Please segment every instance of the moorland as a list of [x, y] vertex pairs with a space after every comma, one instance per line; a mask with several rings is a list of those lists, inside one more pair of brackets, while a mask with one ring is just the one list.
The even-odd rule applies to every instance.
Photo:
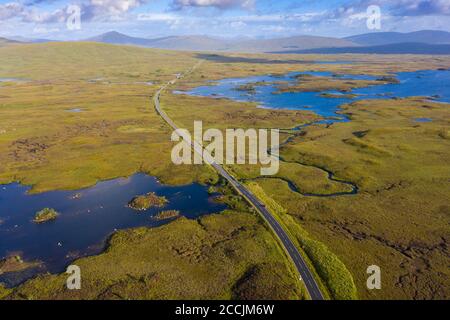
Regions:
[[[341, 106], [339, 113], [352, 121], [329, 124], [316, 123], [324, 117], [309, 111], [258, 108], [257, 103], [175, 94], [202, 85], [212, 85], [219, 79], [307, 71], [331, 72], [336, 75], [361, 74], [387, 79], [397, 72], [450, 68], [450, 58], [444, 56], [304, 55], [226, 54], [189, 53], [82, 42], [13, 45], [1, 47], [0, 78], [10, 80], [0, 82], [0, 184], [16, 182], [32, 186], [32, 194], [55, 190], [74, 190], [94, 185], [98, 181], [129, 176], [139, 171], [158, 177], [163, 183], [179, 185], [197, 182], [210, 186], [229, 207], [223, 212], [193, 220], [178, 218], [158, 228], [141, 228], [117, 231], [110, 238], [103, 254], [75, 260], [83, 271], [83, 288], [78, 291], [65, 290], [65, 274], [42, 274], [13, 288], [0, 287], [0, 299], [27, 299], [210, 299], [214, 298], [259, 299], [307, 299], [308, 295], [275, 237], [254, 210], [206, 165], [176, 166], [170, 161], [171, 131], [152, 107], [152, 97], [160, 86], [202, 61], [196, 70], [162, 93], [161, 106], [180, 127], [191, 129], [194, 120], [202, 120], [205, 128], [282, 128], [281, 169], [276, 177], [261, 177], [257, 166], [230, 166], [226, 168], [263, 201], [288, 232], [304, 255], [328, 299], [429, 299], [448, 298], [450, 283], [448, 267], [449, 183], [450, 111], [448, 104], [432, 101], [425, 96], [394, 99], [361, 100]], [[372, 81], [349, 83], [324, 77], [289, 89], [315, 91], [377, 85]], [[379, 264], [383, 273], [383, 289], [371, 291], [366, 288], [366, 267]], [[324, 64], [314, 62], [327, 60], [344, 62]], [[431, 122], [414, 122], [419, 118], [432, 118]], [[309, 124], [300, 131], [294, 128]]]

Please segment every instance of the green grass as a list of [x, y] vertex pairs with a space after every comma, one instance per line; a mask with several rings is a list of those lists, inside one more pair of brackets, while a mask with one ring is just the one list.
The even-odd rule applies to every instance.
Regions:
[[[450, 193], [448, 163], [450, 144], [442, 135], [450, 125], [450, 113], [448, 105], [413, 99], [362, 101], [343, 107], [344, 112], [351, 115], [353, 121], [346, 123], [338, 123], [328, 128], [319, 125], [307, 128], [305, 135], [295, 138], [293, 142], [282, 148], [281, 153], [286, 160], [326, 168], [334, 173], [337, 178], [356, 183], [360, 189], [359, 195], [325, 198], [305, 197], [291, 191], [284, 181], [273, 179], [264, 179], [257, 181], [267, 194], [283, 205], [287, 212], [298, 221], [313, 239], [319, 240], [341, 260], [352, 274], [360, 299], [416, 298], [433, 299], [446, 297], [450, 278], [445, 266], [446, 256], [445, 245], [448, 241], [446, 227], [449, 222], [449, 208], [446, 196]], [[366, 268], [373, 264], [381, 266], [383, 274], [383, 290], [369, 291], [366, 287]], [[412, 120], [421, 117], [432, 118], [434, 122], [418, 123]]]
[[[0, 259], [0, 274], [12, 272], [19, 272], [37, 266], [41, 263], [37, 261], [24, 261], [20, 255], [16, 254], [12, 254], [4, 258]], [[1, 283], [0, 286], [1, 288]]]
[[152, 192], [145, 195], [136, 196], [129, 202], [128, 206], [133, 209], [142, 211], [153, 207], [157, 207], [160, 208], [165, 206], [168, 202], [168, 200], [164, 197], [158, 196], [153, 192]]
[[357, 291], [351, 274], [339, 258], [328, 249], [324, 244], [319, 241], [312, 239], [310, 235], [288, 214], [287, 210], [274, 200], [268, 196], [262, 188], [256, 182], [251, 182], [246, 184], [249, 189], [260, 199], [289, 233], [291, 237], [303, 251], [316, 271], [316, 279], [318, 275], [323, 284], [322, 291], [324, 285], [326, 288], [325, 295], [328, 291], [333, 299], [344, 300], [357, 299]]
[[[303, 194], [307, 194], [330, 195], [345, 192], [351, 192], [352, 190], [350, 185], [335, 181], [329, 179], [327, 172], [316, 167], [312, 166], [303, 165], [299, 163], [280, 161], [280, 165], [279, 172], [270, 178], [274, 179], [278, 178], [285, 181], [289, 181], [295, 188], [296, 192]], [[233, 172], [239, 178], [247, 180], [257, 180], [265, 177], [260, 177], [260, 165], [240, 165], [238, 166], [229, 166], [229, 170]]]
[[296, 237], [302, 248], [311, 261], [321, 279], [326, 285], [333, 299], [342, 300], [353, 300], [358, 299], [357, 290], [351, 273], [337, 255], [332, 252], [326, 245], [317, 240], [312, 239], [310, 235], [297, 223], [295, 221], [292, 216], [287, 215], [283, 217], [284, 223]]
[[[416, 99], [396, 100], [362, 101], [342, 108], [353, 121], [331, 126], [311, 126], [280, 151], [284, 158], [278, 178], [291, 181], [302, 192], [326, 194], [348, 190], [348, 185], [331, 181], [320, 167], [332, 171], [336, 178], [356, 183], [360, 189], [359, 195], [327, 198], [305, 197], [289, 189], [285, 181], [278, 179], [257, 179], [266, 196], [281, 204], [287, 213], [282, 215], [284, 224], [308, 256], [331, 297], [354, 298], [352, 285], [343, 286], [349, 270], [360, 299], [407, 298], [447, 298], [450, 285], [446, 251], [449, 211], [448, 200], [449, 106]], [[18, 82], [0, 83], [0, 184], [16, 181], [33, 186], [32, 192], [90, 187], [99, 181], [142, 172], [157, 176], [163, 183], [186, 184], [191, 182], [216, 183], [219, 179], [216, 173], [206, 166], [173, 166], [170, 161], [171, 131], [155, 112], [151, 104], [151, 97], [160, 85], [196, 64], [200, 58], [198, 54], [90, 43], [51, 43], [0, 47], [0, 78], [20, 78]], [[161, 228], [121, 231], [113, 237], [110, 248], [101, 255], [79, 260], [87, 280], [82, 292], [67, 292], [63, 286], [66, 275], [43, 275], [15, 289], [10, 298], [224, 298], [241, 297], [304, 298], [305, 294], [298, 285], [291, 265], [267, 228], [225, 184], [218, 188], [233, 212], [208, 217], [195, 221], [180, 219]], [[218, 79], [311, 70], [347, 74], [388, 75], [393, 72], [450, 67], [449, 57], [352, 55], [336, 56], [304, 55], [226, 55], [238, 59], [234, 62], [206, 61], [192, 74], [175, 85], [173, 89], [184, 90]], [[171, 94], [164, 91], [161, 105], [178, 124], [190, 130], [194, 120], [203, 120], [205, 128], [290, 128], [319, 119], [316, 115], [306, 112], [261, 109], [252, 104]], [[383, 291], [366, 290], [366, 267], [373, 264], [382, 266]], [[258, 178], [257, 168], [229, 167], [238, 178]], [[307, 61], [332, 59], [361, 61], [356, 64], [315, 64]], [[432, 123], [413, 123], [412, 118], [431, 117]], [[285, 131], [281, 138], [287, 139], [293, 132]], [[254, 63], [253, 58], [262, 59], [263, 63]], [[5, 289], [0, 286], [0, 296], [5, 295]], [[68, 111], [76, 108], [82, 109], [77, 113]]]
[[174, 74], [184, 70], [192, 66], [196, 60], [194, 55], [171, 51], [148, 49], [134, 47], [84, 42], [65, 42], [61, 43], [30, 44], [17, 46], [0, 47], [0, 52], [2, 59], [0, 66], [0, 76], [7, 78], [20, 78], [32, 80], [58, 81], [91, 80], [101, 79], [97, 82], [147, 82], [152, 81], [159, 83], [173, 79]]
[[[211, 169], [199, 166], [191, 168], [173, 166], [170, 160], [170, 151], [173, 145], [169, 139], [171, 132], [154, 110], [150, 99], [160, 85], [189, 68], [198, 60], [191, 54], [91, 43], [54, 43], [48, 44], [24, 45], [0, 48], [0, 77], [24, 79], [1, 87], [0, 120], [0, 184], [16, 181], [33, 186], [32, 192], [40, 192], [57, 189], [77, 189], [90, 186], [99, 181], [130, 175], [138, 171], [160, 176], [162, 182], [174, 184], [185, 184], [194, 181], [208, 182], [216, 180], [217, 176]], [[73, 109], [81, 109], [81, 112], [69, 112]]]
[[167, 211], [162, 211], [160, 212], [156, 215], [153, 218], [157, 220], [163, 220], [175, 218], [179, 218], [181, 215], [179, 211], [177, 210], [165, 210]]
[[279, 92], [314, 92], [329, 91], [334, 90], [342, 92], [348, 92], [355, 88], [362, 88], [371, 86], [376, 85], [380, 85], [387, 84], [387, 81], [367, 80], [349, 80], [330, 77], [320, 76], [315, 76], [307, 74], [308, 75], [300, 75], [296, 84], [290, 85], [279, 85]]
[[0, 285], [0, 299], [2, 299], [8, 295], [9, 293], [10, 295], [11, 290], [6, 288], [1, 284]]

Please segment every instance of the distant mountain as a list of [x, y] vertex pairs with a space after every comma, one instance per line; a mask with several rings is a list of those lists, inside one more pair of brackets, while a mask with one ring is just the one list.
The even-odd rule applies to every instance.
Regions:
[[196, 51], [227, 51], [232, 45], [233, 41], [231, 40], [213, 38], [207, 36], [194, 35], [190, 36], [172, 36], [154, 39], [149, 40], [150, 42], [148, 46], [153, 48], [168, 49], [173, 50]]
[[132, 37], [115, 31], [111, 31], [85, 40], [86, 41], [99, 42], [104, 43], [115, 44], [128, 45], [147, 46], [149, 45], [150, 41], [149, 39], [140, 38], [136, 37]]
[[442, 55], [446, 55], [450, 54], [450, 44], [438, 44], [416, 43], [394, 43], [396, 44], [391, 44], [376, 46], [353, 47], [331, 48], [322, 48], [303, 50], [299, 50], [294, 52], [290, 51], [274, 52], [272, 53], [283, 53], [290, 54], [288, 53], [311, 54], [342, 54], [346, 53], [361, 54], [419, 54]]
[[42, 43], [51, 42], [55, 42], [56, 40], [45, 39], [35, 38], [30, 38], [19, 36], [11, 36], [13, 37], [8, 37], [9, 40], [12, 40], [20, 42], [29, 43]]
[[450, 44], [450, 32], [442, 31], [424, 30], [422, 31], [413, 32], [409, 33], [389, 32], [377, 32], [358, 35], [343, 38], [347, 40], [363, 46], [373, 46], [390, 44], [399, 43], [417, 43], [440, 44]]
[[298, 36], [286, 38], [272, 39], [223, 39], [200, 35], [182, 36], [173, 36], [151, 39], [132, 37], [113, 31], [86, 40], [113, 44], [132, 45], [164, 49], [190, 51], [248, 52], [251, 53], [278, 51], [300, 50], [327, 47], [351, 47], [356, 45], [349, 40], [325, 37], [305, 36]]
[[21, 42], [13, 40], [0, 37], [0, 47], [13, 44], [18, 44]]
[[290, 51], [301, 50], [328, 47], [352, 47], [356, 45], [353, 42], [343, 39], [313, 36], [296, 36], [292, 37], [273, 39], [269, 39], [247, 40], [238, 42], [233, 45], [229, 51], [252, 52]]

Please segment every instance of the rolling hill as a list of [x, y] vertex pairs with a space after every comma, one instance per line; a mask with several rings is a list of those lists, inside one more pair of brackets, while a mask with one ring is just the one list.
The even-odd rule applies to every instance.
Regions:
[[[200, 35], [193, 35], [171, 36], [156, 38], [150, 38], [136, 37], [113, 31], [83, 40], [84, 41], [112, 44], [137, 46], [151, 48], [184, 51], [215, 52], [267, 53], [362, 53], [385, 54], [450, 54], [450, 32], [429, 30], [424, 30], [409, 33], [391, 32], [376, 32], [340, 38], [301, 35], [297, 36], [270, 39], [238, 38], [230, 39]], [[29, 39], [16, 37], [11, 39], [0, 38], [0, 46], [16, 43], [31, 43], [49, 42], [53, 40], [39, 39]]]
[[172, 50], [195, 51], [225, 51], [229, 50], [232, 46], [233, 41], [229, 41], [225, 39], [212, 38], [212, 37], [196, 35], [190, 36], [171, 36], [160, 38], [150, 40], [149, 46], [153, 48], [168, 49]]
[[20, 36], [10, 36], [9, 35], [8, 40], [12, 40], [17, 42], [28, 43], [41, 43], [52, 42], [56, 42], [58, 41], [54, 40], [39, 38], [32, 38]]
[[94, 42], [106, 43], [111, 44], [130, 45], [145, 46], [149, 46], [151, 40], [142, 38], [134, 37], [129, 36], [115, 31], [111, 31], [91, 38], [85, 39], [85, 41]]
[[251, 40], [241, 41], [233, 44], [229, 51], [250, 52], [268, 52], [281, 50], [286, 51], [304, 50], [327, 47], [352, 47], [356, 45], [352, 42], [347, 40], [328, 37], [308, 36], [295, 36], [293, 37], [263, 40]]
[[0, 37], [0, 47], [13, 44], [18, 44], [22, 42], [17, 41], [4, 38]]
[[276, 51], [282, 51], [301, 50], [325, 47], [351, 47], [356, 45], [349, 40], [326, 37], [306, 36], [299, 36], [275, 39], [238, 39], [238, 40], [215, 38], [207, 36], [198, 35], [186, 36], [172, 36], [153, 39], [149, 39], [133, 37], [113, 31], [86, 40], [103, 43], [135, 45], [154, 48], [175, 50], [192, 51], [209, 51], [232, 52], [247, 52], [252, 53]]

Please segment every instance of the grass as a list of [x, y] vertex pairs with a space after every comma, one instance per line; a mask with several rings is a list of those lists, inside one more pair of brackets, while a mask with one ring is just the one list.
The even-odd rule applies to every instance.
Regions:
[[236, 300], [266, 300], [270, 297], [275, 300], [287, 300], [297, 298], [296, 296], [292, 294], [293, 288], [292, 284], [288, 281], [283, 273], [285, 269], [282, 263], [277, 262], [269, 264], [260, 264], [249, 267], [246, 271], [233, 287], [231, 299]]
[[317, 92], [334, 90], [342, 92], [348, 92], [356, 88], [362, 88], [375, 85], [380, 85], [389, 83], [388, 81], [366, 80], [349, 80], [330, 77], [320, 76], [307, 75], [301, 74], [298, 78], [296, 84], [288, 85], [279, 85], [279, 92]]
[[358, 299], [357, 289], [352, 275], [343, 262], [324, 244], [317, 240], [314, 240], [291, 216], [287, 215], [283, 217], [285, 225], [289, 226], [290, 229], [311, 261], [321, 279], [326, 285], [328, 290], [333, 298], [339, 300], [353, 300]]
[[197, 97], [185, 95], [165, 93], [161, 99], [161, 105], [165, 112], [182, 128], [186, 128], [192, 132], [194, 121], [198, 120], [202, 120], [204, 130], [210, 128], [222, 129], [233, 128], [292, 128], [298, 125], [311, 122], [321, 118], [311, 112], [282, 110], [273, 110], [258, 108], [256, 104], [252, 103], [243, 103], [235, 102], [225, 99], [220, 99]]
[[6, 288], [1, 284], [0, 285], [0, 299], [1, 299], [5, 298], [9, 293], [10, 295], [11, 290]]
[[[173, 145], [168, 138], [171, 132], [152, 108], [151, 97], [160, 85], [192, 66], [197, 60], [190, 54], [90, 43], [52, 43], [0, 48], [1, 52], [0, 76], [28, 80], [1, 87], [0, 118], [0, 182], [5, 183], [16, 181], [33, 186], [32, 192], [40, 192], [57, 189], [76, 189], [90, 186], [101, 180], [106, 180], [142, 172], [159, 176], [164, 183], [185, 184], [195, 181], [207, 182], [217, 180], [217, 174], [205, 167], [197, 166], [193, 168], [175, 167], [170, 160], [170, 151]], [[81, 112], [67, 111], [80, 108]]]
[[319, 241], [312, 239], [310, 235], [288, 214], [287, 210], [266, 194], [264, 190], [255, 182], [247, 183], [247, 186], [266, 206], [270, 211], [290, 234], [292, 239], [297, 242], [297, 246], [302, 249], [310, 261], [322, 282], [322, 291], [330, 294], [333, 299], [346, 300], [357, 299], [357, 290], [351, 274], [339, 258], [328, 249], [324, 244]]
[[[358, 195], [331, 198], [304, 197], [290, 190], [284, 180], [266, 179], [258, 182], [267, 193], [286, 208], [287, 212], [306, 229], [313, 239], [319, 239], [342, 261], [353, 276], [359, 296], [366, 299], [385, 299], [389, 298], [406, 299], [416, 298], [433, 299], [446, 297], [448, 293], [449, 275], [445, 267], [447, 235], [445, 228], [449, 221], [448, 195], [450, 191], [448, 183], [449, 177], [448, 164], [450, 141], [442, 135], [450, 125], [450, 112], [446, 104], [434, 103], [417, 98], [395, 100], [360, 101], [343, 107], [343, 112], [351, 116], [353, 121], [346, 123], [337, 123], [328, 128], [321, 125], [307, 127], [305, 135], [296, 137], [291, 143], [282, 148], [281, 153], [286, 160], [326, 168], [334, 173], [338, 178], [356, 183], [360, 189]], [[370, 292], [366, 287], [366, 268], [373, 264], [380, 265], [383, 273], [383, 290]], [[426, 123], [417, 123], [412, 120], [419, 117], [432, 117], [435, 121]]]
[[[111, 239], [111, 245], [102, 255], [77, 260], [83, 272], [83, 288], [81, 292], [68, 292], [64, 286], [66, 275], [42, 275], [9, 292], [0, 286], [0, 297], [9, 294], [8, 298], [68, 298], [72, 299], [155, 298], [272, 298], [289, 299], [305, 297], [304, 289], [299, 286], [291, 265], [264, 224], [228, 186], [222, 183], [215, 172], [206, 166], [173, 166], [170, 161], [171, 131], [154, 111], [150, 101], [159, 86], [203, 59], [204, 63], [193, 74], [177, 83], [173, 89], [184, 90], [218, 79], [268, 74], [282, 74], [293, 71], [327, 71], [336, 74], [364, 74], [382, 77], [394, 72], [449, 67], [449, 58], [444, 56], [308, 55], [247, 55], [227, 54], [222, 57], [93, 43], [50, 43], [0, 47], [0, 77], [21, 79], [0, 85], [0, 183], [19, 182], [33, 186], [32, 192], [89, 187], [100, 181], [142, 172], [157, 176], [163, 183], [186, 184], [191, 182], [220, 183], [217, 189], [231, 209], [224, 214], [209, 216], [196, 221], [181, 218], [161, 228], [119, 231]], [[407, 298], [446, 298], [450, 287], [446, 249], [449, 211], [448, 200], [449, 106], [416, 99], [394, 100], [361, 101], [342, 108], [353, 121], [330, 126], [314, 125], [305, 130], [306, 134], [297, 136], [281, 150], [284, 159], [277, 179], [257, 179], [266, 196], [283, 205], [282, 222], [308, 256], [330, 297], [353, 298], [352, 277], [360, 299]], [[191, 129], [194, 120], [203, 120], [205, 128], [290, 128], [319, 119], [312, 112], [259, 109], [254, 104], [173, 94], [164, 91], [161, 102], [164, 109], [180, 126]], [[325, 171], [321, 167], [333, 172], [336, 178], [357, 184], [360, 189], [359, 195], [339, 197], [306, 197], [290, 189], [286, 181], [293, 183], [301, 192], [326, 194], [350, 190], [348, 185], [329, 180]], [[365, 286], [367, 265], [378, 264], [382, 269], [383, 287], [382, 291], [368, 291]], [[229, 167], [239, 179], [258, 178], [256, 168]], [[356, 64], [313, 64], [313, 60], [355, 60]], [[411, 118], [434, 118], [431, 123], [415, 123]], [[282, 139], [290, 137], [292, 132], [284, 131]]]
[[[329, 179], [327, 172], [316, 167], [293, 162], [280, 161], [280, 168], [278, 173], [270, 178], [274, 179], [277, 178], [288, 182], [292, 185], [296, 192], [303, 194], [332, 195], [338, 193], [352, 192], [352, 188], [350, 185], [335, 181]], [[255, 180], [265, 177], [260, 177], [260, 166], [250, 165], [244, 165], [240, 166], [229, 166], [229, 170], [242, 179], [247, 180]]]
[[152, 82], [156, 84], [173, 79], [174, 74], [182, 71], [192, 66], [196, 60], [191, 54], [162, 50], [151, 50], [142, 48], [85, 42], [78, 42], [74, 43], [67, 42], [63, 43], [28, 44], [24, 45], [1, 47], [2, 62], [0, 66], [0, 74], [5, 78], [19, 78], [43, 81], [60, 81], [89, 80], [103, 83], [116, 82]]
[[153, 218], [157, 220], [163, 220], [175, 218], [179, 218], [181, 216], [179, 211], [177, 210], [165, 210], [167, 211], [162, 211], [160, 212], [156, 215]]
[[25, 262], [20, 255], [12, 255], [7, 257], [0, 260], [0, 274], [11, 272], [15, 272], [22, 271], [29, 268], [38, 266], [39, 262], [35, 261], [31, 262]]

